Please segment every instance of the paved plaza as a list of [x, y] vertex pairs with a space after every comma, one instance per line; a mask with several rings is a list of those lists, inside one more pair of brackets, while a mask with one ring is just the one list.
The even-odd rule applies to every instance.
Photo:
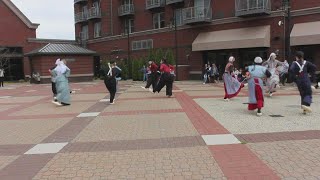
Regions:
[[303, 179], [316, 180], [320, 178], [320, 90], [314, 90], [314, 113], [303, 115], [299, 107], [300, 100], [297, 89], [290, 85], [283, 87], [271, 98], [265, 96], [265, 106], [262, 117], [257, 117], [254, 112], [247, 112], [247, 88], [243, 89], [239, 96], [229, 102], [224, 102], [222, 98], [224, 93], [223, 84], [203, 84], [199, 81], [184, 81], [174, 83], [174, 94], [172, 98], [166, 98], [165, 91], [155, 94], [141, 88], [144, 84], [140, 82], [121, 81], [114, 105], [108, 103], [109, 96], [102, 81], [83, 83], [71, 83], [71, 88], [76, 92], [72, 95], [72, 106], [57, 107], [52, 104], [51, 85], [9, 84], [0, 89], [0, 180], [88, 179], [96, 180], [105, 179], [192, 179], [271, 180], [276, 179], [299, 180]]

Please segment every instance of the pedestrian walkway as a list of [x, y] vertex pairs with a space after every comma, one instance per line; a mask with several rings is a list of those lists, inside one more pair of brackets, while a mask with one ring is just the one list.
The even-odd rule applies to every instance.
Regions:
[[73, 90], [71, 106], [57, 107], [51, 103], [52, 98], [50, 85], [36, 85], [18, 84], [10, 85], [5, 89], [0, 89], [0, 180], [15, 179], [19, 180], [30, 179], [42, 180], [49, 179], [90, 179], [94, 180], [105, 179], [240, 179], [320, 179], [320, 127], [319, 114], [320, 97], [318, 89], [315, 93], [313, 106], [315, 110], [312, 114], [304, 115], [300, 112], [298, 91], [290, 86], [281, 88], [272, 98], [267, 98], [263, 117], [258, 117], [246, 110], [247, 90], [243, 90], [238, 97], [228, 102], [223, 101], [223, 84], [212, 84], [204, 85], [200, 82], [188, 81], [175, 83], [173, 98], [167, 98], [164, 92], [154, 94], [141, 88], [142, 82], [122, 81], [113, 106], [108, 103], [109, 96], [102, 81], [89, 82], [70, 84]]

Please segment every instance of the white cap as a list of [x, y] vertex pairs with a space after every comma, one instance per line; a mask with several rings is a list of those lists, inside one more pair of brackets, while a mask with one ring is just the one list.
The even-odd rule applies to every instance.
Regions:
[[260, 64], [263, 62], [262, 58], [260, 57], [256, 57], [254, 60], [255, 63]]
[[235, 60], [236, 59], [232, 56], [229, 57], [229, 62], [234, 62]]

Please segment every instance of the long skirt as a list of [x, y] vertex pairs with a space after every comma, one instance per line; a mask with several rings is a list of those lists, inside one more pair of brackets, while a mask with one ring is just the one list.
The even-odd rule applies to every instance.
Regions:
[[68, 86], [68, 81], [57, 81], [56, 84], [57, 95], [56, 97], [58, 102], [60, 102], [66, 104], [70, 104], [70, 98], [71, 100], [69, 85]]
[[279, 75], [275, 74], [273, 74], [269, 79], [268, 77], [267, 84], [267, 92], [271, 93], [276, 92], [277, 85], [279, 85], [279, 81], [280, 81]]
[[261, 109], [264, 105], [264, 100], [262, 86], [263, 88], [263, 82], [261, 79], [257, 78], [252, 78], [248, 80], [249, 98], [248, 110], [250, 110]]
[[298, 89], [300, 93], [301, 99], [301, 105], [303, 105], [310, 106], [312, 102], [312, 92], [310, 78], [309, 80], [306, 76], [305, 78], [300, 78], [296, 80], [298, 81], [296, 81]]
[[224, 82], [225, 96], [224, 98], [226, 99], [227, 98], [229, 99], [234, 97], [238, 95], [241, 90], [242, 86], [243, 87], [245, 86], [237, 80], [237, 79], [233, 77], [229, 74], [228, 73], [224, 73], [223, 78]]

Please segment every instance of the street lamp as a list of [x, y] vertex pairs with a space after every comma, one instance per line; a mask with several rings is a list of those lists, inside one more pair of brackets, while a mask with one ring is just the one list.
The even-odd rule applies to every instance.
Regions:
[[178, 81], [178, 46], [177, 31], [177, 21], [176, 23], [177, 18], [175, 9], [173, 9], [173, 17], [171, 22], [171, 26], [172, 25], [174, 26], [175, 42], [174, 41], [175, 45], [175, 58], [176, 74], [176, 78]]
[[285, 55], [285, 59], [289, 59], [290, 57], [291, 51], [290, 53], [291, 47], [290, 42], [291, 24], [291, 11], [290, 0], [283, 0], [283, 4], [284, 18], [284, 22], [283, 22], [285, 30], [285, 50], [286, 54]]

